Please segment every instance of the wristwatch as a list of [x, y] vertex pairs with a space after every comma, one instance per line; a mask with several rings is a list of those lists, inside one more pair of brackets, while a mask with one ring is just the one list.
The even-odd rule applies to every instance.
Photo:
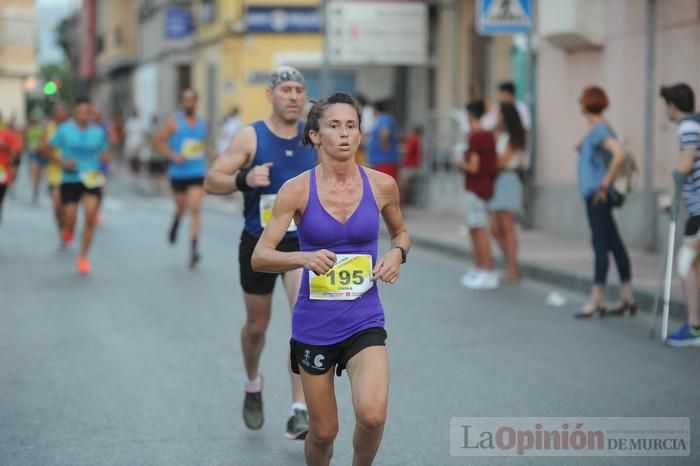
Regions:
[[397, 245], [392, 248], [397, 248], [401, 251], [402, 259], [401, 263], [404, 264], [406, 261], [407, 256], [408, 252], [405, 248], [402, 247]]

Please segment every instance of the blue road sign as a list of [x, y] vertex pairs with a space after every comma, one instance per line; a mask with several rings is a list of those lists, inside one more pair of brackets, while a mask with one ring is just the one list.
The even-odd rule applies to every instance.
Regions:
[[505, 35], [529, 32], [532, 20], [532, 0], [478, 0], [476, 4], [477, 9], [478, 27], [478, 31], [484, 35]]

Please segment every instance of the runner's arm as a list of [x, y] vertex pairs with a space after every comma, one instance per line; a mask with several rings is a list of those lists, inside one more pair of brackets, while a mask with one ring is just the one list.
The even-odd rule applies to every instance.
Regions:
[[171, 116], [166, 122], [161, 129], [156, 135], [153, 145], [155, 150], [170, 161], [175, 162], [183, 158], [182, 155], [179, 154], [170, 149], [168, 142], [169, 137], [176, 131], [176, 120]]
[[388, 230], [391, 240], [391, 248], [383, 257], [378, 260], [373, 272], [373, 280], [380, 280], [392, 284], [396, 283], [399, 277], [399, 272], [403, 254], [402, 251], [408, 252], [411, 246], [411, 239], [404, 222], [403, 216], [400, 207], [400, 198], [398, 186], [392, 177], [381, 174], [377, 179], [382, 204], [381, 213]]
[[240, 131], [233, 139], [223, 154], [216, 159], [206, 176], [204, 184], [205, 191], [210, 194], [229, 194], [238, 190], [236, 182], [236, 176], [241, 168], [249, 164], [256, 150], [257, 141], [254, 128], [249, 126]]

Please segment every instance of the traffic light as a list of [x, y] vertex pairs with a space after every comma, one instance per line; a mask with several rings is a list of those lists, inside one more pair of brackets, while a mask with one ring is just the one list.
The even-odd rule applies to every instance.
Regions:
[[46, 82], [43, 89], [45, 95], [50, 96], [54, 95], [58, 91], [58, 87], [56, 82], [52, 80], [47, 82]]

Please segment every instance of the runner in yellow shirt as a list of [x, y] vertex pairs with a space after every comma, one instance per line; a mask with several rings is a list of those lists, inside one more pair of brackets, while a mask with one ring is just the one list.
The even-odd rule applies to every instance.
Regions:
[[70, 115], [67, 106], [60, 103], [54, 107], [52, 119], [47, 124], [39, 144], [39, 150], [41, 155], [49, 160], [47, 168], [47, 174], [48, 188], [52, 198], [54, 215], [56, 222], [59, 238], [61, 240], [62, 226], [62, 205], [60, 193], [60, 188], [62, 177], [62, 167], [58, 164], [50, 161], [49, 155], [52, 150], [56, 157], [61, 157], [61, 151], [57, 148], [52, 148], [48, 145], [48, 141], [52, 138], [60, 124], [68, 120]]

